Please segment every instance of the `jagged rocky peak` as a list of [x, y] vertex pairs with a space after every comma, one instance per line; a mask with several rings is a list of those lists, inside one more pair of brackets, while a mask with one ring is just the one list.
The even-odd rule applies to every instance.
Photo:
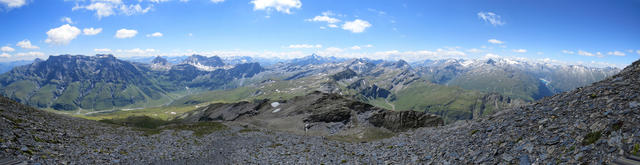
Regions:
[[225, 64], [221, 58], [217, 56], [208, 57], [194, 54], [183, 61], [182, 63], [189, 64], [196, 66], [200, 65], [210, 67], [221, 67], [225, 65]]
[[167, 70], [171, 69], [171, 65], [168, 61], [168, 60], [162, 57], [158, 56], [152, 60], [151, 63], [152, 64], [151, 67], [153, 70]]
[[151, 62], [153, 64], [167, 65], [169, 64], [167, 60], [167, 59], [164, 58], [160, 56], [158, 56], [154, 58]]

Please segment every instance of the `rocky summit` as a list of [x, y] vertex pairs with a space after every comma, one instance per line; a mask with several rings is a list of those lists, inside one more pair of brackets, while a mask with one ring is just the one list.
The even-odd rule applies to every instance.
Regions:
[[[326, 136], [302, 135], [239, 123], [225, 121], [228, 115], [205, 115], [221, 122], [204, 121], [188, 123], [167, 123], [157, 127], [133, 128], [68, 117], [37, 110], [5, 98], [0, 98], [0, 130], [0, 156], [30, 163], [63, 164], [223, 164], [336, 164], [340, 163], [357, 164], [549, 164], [609, 164], [626, 155], [638, 155], [640, 151], [640, 83], [640, 61], [636, 61], [616, 75], [590, 85], [545, 98], [532, 104], [503, 110], [493, 115], [471, 121], [459, 121], [450, 125], [410, 130], [382, 140], [353, 142]], [[269, 107], [270, 112], [260, 112], [266, 115], [279, 115], [278, 113], [297, 113], [305, 109], [289, 111], [285, 108], [293, 99], [283, 103], [277, 102], [245, 103], [248, 111], [257, 107]], [[301, 103], [313, 107], [313, 103], [323, 103], [320, 98], [333, 97], [330, 95], [316, 94], [312, 99], [298, 98], [315, 102]], [[368, 118], [369, 122], [386, 121], [399, 115], [391, 114]], [[221, 104], [207, 108], [219, 109], [212, 112], [241, 105]], [[320, 122], [326, 118], [314, 118], [312, 113], [301, 118], [311, 122]], [[340, 107], [345, 104], [323, 105]], [[233, 113], [229, 119], [237, 120], [243, 117], [234, 118]], [[328, 110], [328, 114], [342, 112]], [[198, 120], [210, 120], [201, 116]], [[344, 121], [338, 117], [334, 121]], [[281, 106], [286, 109], [277, 110]]]

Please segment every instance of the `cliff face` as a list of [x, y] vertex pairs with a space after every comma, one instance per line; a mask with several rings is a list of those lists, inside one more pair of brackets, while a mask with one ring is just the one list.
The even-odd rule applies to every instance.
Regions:
[[[353, 130], [365, 129], [370, 127], [383, 128], [393, 132], [398, 132], [423, 127], [431, 127], [443, 125], [443, 120], [438, 116], [422, 112], [410, 111], [397, 112], [375, 107], [368, 104], [349, 99], [339, 95], [317, 92], [287, 100], [272, 102], [274, 101], [263, 100], [252, 102], [244, 102], [225, 104], [222, 103], [212, 104], [181, 116], [179, 119], [186, 122], [209, 121], [239, 121], [249, 123], [254, 123], [257, 121], [265, 120], [277, 129], [286, 130], [294, 129], [303, 132], [305, 127], [320, 134], [328, 135], [339, 134], [351, 134]], [[290, 123], [291, 125], [282, 125], [282, 123]], [[288, 121], [277, 122], [280, 120], [290, 120]]]
[[374, 114], [368, 119], [370, 123], [377, 127], [383, 127], [395, 131], [401, 131], [418, 128], [425, 127], [431, 127], [442, 126], [444, 122], [441, 118], [435, 115], [432, 115], [421, 112], [411, 111], [379, 111], [378, 113]]

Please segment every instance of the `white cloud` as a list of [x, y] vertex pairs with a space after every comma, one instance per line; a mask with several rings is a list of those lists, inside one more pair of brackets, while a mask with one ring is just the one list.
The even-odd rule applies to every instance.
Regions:
[[500, 56], [496, 54], [490, 53], [488, 53], [483, 57], [488, 58], [499, 58]]
[[220, 3], [226, 1], [224, 0], [211, 0], [211, 2], [216, 3]]
[[4, 52], [11, 52], [15, 51], [15, 49], [9, 46], [4, 46], [0, 48], [1, 51]]
[[96, 48], [95, 47], [94, 52], [110, 52], [113, 50], [106, 48]]
[[83, 31], [84, 35], [95, 35], [99, 34], [102, 30], [102, 28], [84, 28]]
[[513, 49], [512, 51], [516, 53], [525, 53], [528, 51], [525, 49]]
[[129, 16], [132, 15], [139, 14], [143, 14], [148, 12], [153, 8], [150, 6], [145, 7], [147, 8], [142, 8], [140, 4], [135, 4], [137, 5], [121, 5], [120, 7], [120, 11], [124, 14]]
[[156, 50], [154, 49], [149, 49], [151, 48], [145, 49], [136, 48], [134, 49], [126, 50], [122, 50], [122, 52], [136, 54], [146, 54], [156, 52]]
[[637, 50], [636, 53], [640, 55], [640, 50]]
[[319, 44], [314, 45], [306, 44], [294, 44], [290, 45], [287, 47], [296, 49], [301, 48], [320, 48], [323, 46]]
[[[96, 15], [100, 18], [109, 16], [117, 14], [131, 15], [138, 14], [143, 14], [148, 12], [152, 10], [153, 5], [151, 4], [143, 8], [140, 4], [141, 0], [136, 4], [126, 4], [122, 2], [124, 1], [118, 0], [92, 0], [87, 4], [83, 5], [77, 4], [72, 9], [73, 11], [81, 9], [89, 10], [90, 11], [94, 11]], [[169, 1], [167, 0], [149, 0], [156, 3]], [[75, 2], [86, 2], [82, 0], [79, 0]]]
[[81, 32], [77, 27], [71, 26], [68, 24], [66, 24], [59, 27], [52, 29], [51, 29], [46, 33], [48, 37], [45, 41], [47, 43], [64, 45], [68, 44], [72, 40], [76, 38]]
[[17, 53], [16, 56], [23, 57], [43, 57], [45, 56], [44, 53], [40, 52], [29, 52], [25, 53]]
[[488, 42], [494, 44], [502, 44], [505, 42], [495, 39], [489, 39]]
[[594, 54], [586, 51], [580, 50], [578, 51], [578, 55], [587, 56], [596, 56]]
[[32, 43], [28, 40], [26, 39], [22, 41], [21, 41], [16, 44], [16, 46], [20, 47], [24, 49], [39, 49], [39, 47], [31, 44]]
[[115, 37], [120, 39], [131, 38], [137, 35], [138, 32], [136, 30], [128, 29], [123, 28], [123, 29], [118, 30], [116, 33]]
[[0, 4], [4, 4], [7, 8], [11, 9], [12, 8], [18, 8], [22, 6], [26, 5], [26, 0], [0, 0]]
[[70, 24], [74, 24], [74, 23], [70, 17], [64, 17], [60, 19], [62, 20], [60, 21]]
[[305, 21], [314, 22], [327, 22], [329, 24], [334, 24], [339, 22], [342, 21], [336, 18], [331, 17], [332, 14], [333, 16], [333, 13], [329, 11], [326, 12], [323, 12], [322, 15], [316, 16], [315, 17], [310, 19], [306, 19]]
[[146, 37], [162, 37], [163, 35], [163, 34], [159, 32], [154, 32], [156, 33], [148, 34], [147, 33]]
[[483, 52], [481, 49], [473, 48], [472, 49], [468, 49], [467, 52], [472, 53], [479, 53]]
[[357, 19], [353, 21], [349, 21], [345, 22], [342, 26], [342, 29], [350, 31], [353, 33], [359, 33], [364, 32], [367, 28], [371, 27], [371, 24], [368, 22], [363, 20]]
[[371, 48], [374, 46], [370, 44], [366, 44], [368, 45], [355, 45], [349, 48], [352, 50], [360, 50], [366, 48]]
[[79, 9], [84, 9], [92, 11], [95, 11], [97, 16], [100, 18], [110, 16], [115, 14], [114, 9], [114, 7], [115, 9], [117, 4], [107, 3], [99, 2], [95, 2], [85, 6], [80, 6], [76, 4], [76, 6], [72, 8], [72, 11]]
[[562, 53], [567, 54], [575, 54], [575, 52], [573, 51], [566, 50], [562, 50]]
[[627, 55], [623, 52], [619, 51], [612, 51], [614, 52], [610, 52], [606, 53], [609, 55], [620, 56], [625, 56]]
[[492, 12], [480, 12], [476, 14], [479, 16], [478, 17], [484, 21], [485, 22], [487, 22], [495, 26], [500, 26], [505, 24], [505, 22], [501, 20], [501, 16], [496, 14]]
[[7, 58], [12, 57], [7, 53], [2, 53], [1, 55], [0, 53], [0, 58]]
[[338, 26], [334, 24], [328, 24], [327, 26], [331, 28], [338, 28]]
[[285, 13], [287, 14], [291, 14], [291, 13], [290, 9], [295, 8], [301, 8], [302, 4], [299, 0], [252, 0], [250, 3], [254, 4], [254, 10], [265, 10], [268, 12], [274, 9], [279, 12]]
[[323, 52], [328, 54], [339, 53], [344, 51], [343, 49], [335, 47], [330, 47], [326, 48]]

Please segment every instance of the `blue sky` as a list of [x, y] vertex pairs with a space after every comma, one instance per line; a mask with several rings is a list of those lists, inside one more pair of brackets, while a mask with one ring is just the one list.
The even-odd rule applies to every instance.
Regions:
[[301, 57], [314, 53], [324, 56], [353, 57], [363, 57], [394, 60], [401, 59], [412, 61], [428, 59], [502, 57], [585, 65], [622, 67], [640, 58], [640, 0], [590, 1], [547, 0], [525, 1], [471, 0], [424, 1], [380, 0], [355, 1], [333, 0], [94, 0], [0, 0], [0, 45], [2, 49], [0, 61], [26, 60], [61, 54], [85, 54], [110, 53], [120, 57], [143, 56], [176, 56], [194, 54], [229, 56], [253, 56], [283, 58]]

